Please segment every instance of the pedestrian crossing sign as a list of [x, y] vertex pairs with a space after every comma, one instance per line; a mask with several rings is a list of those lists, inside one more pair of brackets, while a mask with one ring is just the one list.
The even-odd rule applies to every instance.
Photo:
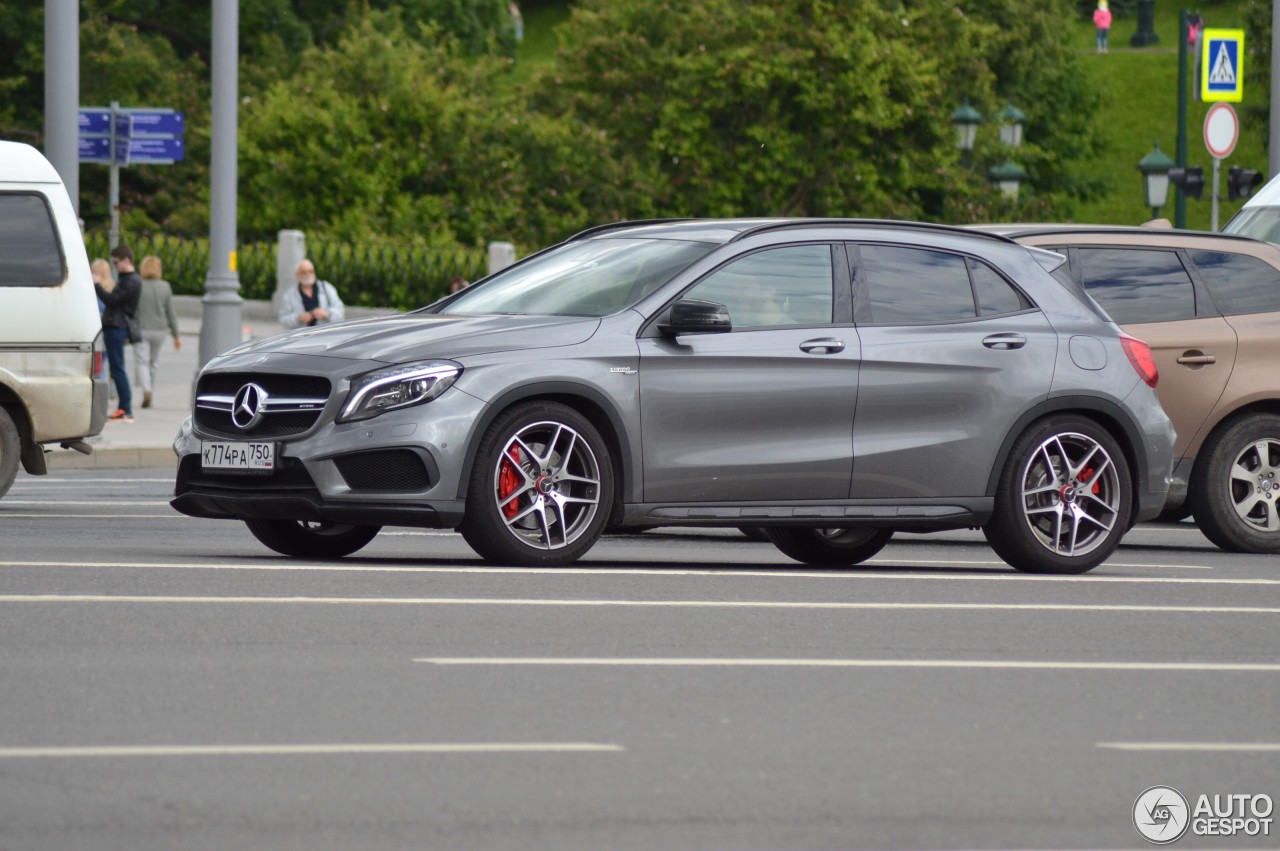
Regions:
[[1201, 35], [1204, 47], [1201, 59], [1201, 100], [1208, 102], [1240, 102], [1243, 98], [1244, 72], [1243, 66], [1244, 50], [1244, 29], [1204, 29]]

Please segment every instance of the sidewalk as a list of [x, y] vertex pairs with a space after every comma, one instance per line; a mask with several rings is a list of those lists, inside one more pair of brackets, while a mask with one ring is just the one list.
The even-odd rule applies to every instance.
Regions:
[[[135, 423], [107, 422], [101, 435], [86, 441], [94, 448], [91, 455], [55, 447], [45, 456], [50, 472], [73, 469], [116, 469], [154, 467], [177, 468], [172, 444], [185, 418], [190, 415], [193, 389], [199, 357], [202, 302], [198, 296], [174, 296], [183, 348], [175, 351], [170, 340], [161, 354], [153, 391], [153, 407], [141, 409], [141, 390], [137, 387], [132, 347], [127, 347], [126, 362], [132, 387]], [[270, 336], [283, 331], [276, 320], [269, 301], [246, 301], [242, 304], [242, 323], [247, 339]], [[388, 314], [391, 310], [347, 306], [346, 319]]]

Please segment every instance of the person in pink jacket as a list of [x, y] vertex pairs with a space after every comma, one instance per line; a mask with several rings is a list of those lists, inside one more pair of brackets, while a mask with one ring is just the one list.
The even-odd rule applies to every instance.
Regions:
[[1096, 44], [1098, 53], [1106, 53], [1108, 48], [1108, 34], [1112, 21], [1112, 14], [1108, 7], [1108, 0], [1099, 0], [1098, 5], [1093, 14], [1093, 19], [1096, 29]]

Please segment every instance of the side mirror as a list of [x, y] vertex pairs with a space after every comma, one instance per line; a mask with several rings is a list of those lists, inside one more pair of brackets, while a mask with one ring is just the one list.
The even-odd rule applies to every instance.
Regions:
[[665, 321], [660, 322], [659, 330], [665, 334], [674, 335], [692, 333], [721, 333], [731, 331], [732, 325], [727, 306], [718, 303], [694, 299], [683, 299], [673, 304]]

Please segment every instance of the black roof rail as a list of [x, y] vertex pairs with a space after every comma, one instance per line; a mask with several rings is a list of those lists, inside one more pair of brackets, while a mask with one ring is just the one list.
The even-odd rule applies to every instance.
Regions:
[[733, 237], [730, 242], [738, 241], [752, 235], [775, 230], [835, 226], [851, 226], [871, 228], [917, 229], [955, 235], [977, 236], [1007, 243], [1014, 243], [1014, 240], [1002, 235], [951, 225], [909, 221], [874, 219], [840, 218], [827, 218], [825, 219], [800, 219], [762, 224], [745, 230]]
[[565, 240], [565, 242], [570, 242], [596, 235], [613, 230], [639, 226], [680, 222], [696, 221], [692, 218], [654, 218], [639, 220], [625, 220], [592, 227], [577, 233]]

